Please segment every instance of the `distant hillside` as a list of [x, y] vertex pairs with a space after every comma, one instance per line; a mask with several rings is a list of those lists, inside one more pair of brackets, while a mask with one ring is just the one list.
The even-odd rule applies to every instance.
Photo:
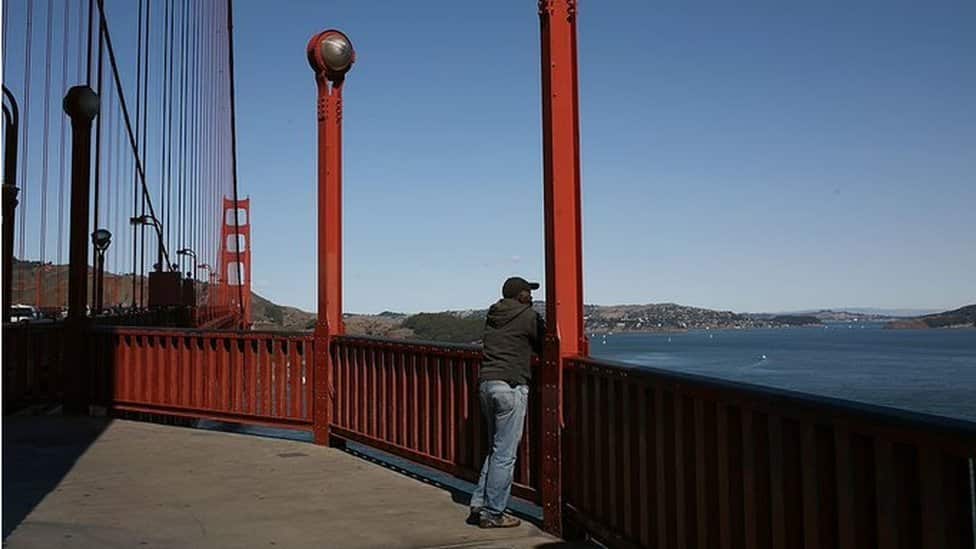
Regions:
[[[294, 307], [278, 305], [252, 291], [252, 314], [253, 328], [257, 330], [304, 331], [314, 329], [317, 315]], [[377, 315], [344, 314], [344, 319], [347, 334], [406, 339], [414, 336], [413, 331], [403, 325], [408, 316], [398, 313], [384, 312]]]
[[[12, 304], [26, 304], [53, 310], [59, 309], [61, 304], [67, 304], [68, 282], [69, 273], [67, 265], [57, 265], [32, 261], [22, 261], [14, 259], [12, 265], [12, 272], [3, 276], [11, 276], [12, 288]], [[105, 272], [105, 296], [104, 300], [106, 307], [122, 303], [131, 303], [133, 292], [133, 275], [121, 275]], [[89, 268], [89, 289], [94, 272], [94, 268]], [[136, 292], [143, 278], [136, 276]]]
[[[765, 315], [743, 314], [665, 303], [660, 304], [601, 306], [589, 305], [584, 306], [585, 330], [590, 333], [682, 331], [696, 329], [742, 329], [818, 325], [821, 321], [814, 316], [792, 315]], [[479, 342], [482, 336], [487, 309], [471, 309], [409, 315], [387, 311], [376, 315], [345, 315], [346, 332], [353, 335], [365, 335], [462, 343]], [[259, 307], [257, 295], [252, 310], [256, 328], [294, 330], [314, 328], [315, 315], [289, 307], [281, 307], [261, 298]], [[545, 302], [537, 301], [532, 306], [541, 314], [545, 314]]]
[[315, 315], [294, 307], [278, 305], [252, 291], [251, 314], [254, 329], [296, 331], [314, 329]]
[[[897, 317], [897, 315], [882, 313], [872, 313], [864, 311], [845, 310], [833, 310], [827, 309], [806, 313], [805, 315], [814, 317], [825, 322], [883, 322]], [[801, 315], [804, 313], [796, 313]]]
[[836, 322], [876, 322], [909, 317], [915, 317], [930, 314], [938, 313], [939, 309], [895, 309], [852, 307], [842, 307], [844, 308], [820, 309], [793, 311], [777, 314], [814, 316], [823, 321]]
[[720, 311], [671, 303], [656, 304], [603, 306], [589, 305], [584, 308], [586, 330], [595, 333], [614, 331], [652, 332], [659, 331], [679, 331], [697, 329], [739, 329], [813, 325], [820, 324], [820, 319], [810, 316], [759, 314], [741, 314], [730, 311]]
[[[584, 305], [585, 330], [589, 333], [682, 331], [700, 329], [748, 329], [816, 325], [824, 322], [883, 321], [892, 319], [887, 310], [821, 310], [790, 314], [761, 314], [714, 310], [671, 303], [602, 306]], [[466, 343], [480, 341], [487, 308], [410, 315], [388, 311], [376, 315], [344, 314], [347, 334]], [[28, 304], [41, 303], [48, 307], [65, 302], [67, 293], [67, 266], [15, 261], [13, 267], [13, 302]], [[316, 314], [293, 307], [280, 305], [252, 292], [252, 318], [255, 329], [266, 330], [301, 331], [314, 329]], [[949, 311], [894, 320], [886, 324], [887, 328], [934, 328], [976, 326], [976, 304]], [[131, 303], [132, 275], [106, 273], [106, 305]], [[541, 314], [545, 313], [545, 302], [537, 301], [533, 305]], [[43, 290], [39, 301], [37, 291], [39, 279]]]
[[953, 328], [970, 327], [976, 327], [976, 304], [972, 304], [953, 310], [940, 313], [925, 315], [913, 318], [891, 321], [885, 325], [886, 328], [897, 329]]

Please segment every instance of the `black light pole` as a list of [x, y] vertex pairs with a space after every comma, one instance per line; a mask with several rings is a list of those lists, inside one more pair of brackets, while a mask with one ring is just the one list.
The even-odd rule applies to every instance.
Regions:
[[[87, 343], [86, 338], [89, 320], [86, 314], [87, 299], [89, 206], [91, 159], [92, 155], [91, 138], [92, 123], [99, 110], [99, 97], [89, 86], [76, 86], [69, 89], [63, 100], [63, 109], [72, 121], [71, 200], [69, 247], [69, 284], [68, 314], [66, 320], [65, 342], [66, 356], [87, 357]], [[90, 365], [88, 360], [77, 360], [72, 368], [65, 367], [65, 413], [87, 413], [89, 400]]]
[[91, 143], [91, 125], [99, 110], [99, 98], [91, 88], [86, 86], [75, 86], [68, 90], [63, 102], [64, 109], [72, 121], [72, 131], [71, 202], [69, 262], [70, 266], [68, 319], [80, 319], [86, 316], [88, 265], [88, 246], [89, 208]]
[[95, 306], [95, 314], [99, 314], [103, 311], [104, 295], [105, 254], [111, 242], [111, 233], [105, 229], [98, 229], [91, 234], [92, 242], [97, 256], [96, 273]]

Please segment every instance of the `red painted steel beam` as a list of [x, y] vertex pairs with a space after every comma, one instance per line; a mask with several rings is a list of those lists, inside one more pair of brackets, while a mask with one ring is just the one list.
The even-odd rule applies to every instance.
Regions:
[[308, 60], [314, 72], [318, 89], [318, 303], [315, 332], [314, 379], [314, 425], [315, 443], [328, 444], [333, 404], [332, 361], [330, 350], [331, 337], [344, 334], [344, 325], [342, 317], [341, 212], [342, 155], [341, 136], [342, 92], [345, 75], [356, 59], [349, 37], [336, 30], [326, 30], [311, 37], [307, 49]]
[[542, 372], [543, 439], [542, 444], [542, 500], [545, 530], [562, 535], [562, 457], [561, 453], [562, 407], [562, 358], [588, 354], [588, 347], [583, 328], [580, 168], [576, 23], [576, 0], [540, 0], [538, 5], [540, 18], [545, 232], [547, 333]]
[[541, 33], [542, 75], [543, 147], [547, 315], [549, 332], [558, 338], [562, 358], [588, 354], [588, 345], [583, 328], [582, 267], [580, 168], [576, 20], [576, 0], [540, 0], [539, 7]]

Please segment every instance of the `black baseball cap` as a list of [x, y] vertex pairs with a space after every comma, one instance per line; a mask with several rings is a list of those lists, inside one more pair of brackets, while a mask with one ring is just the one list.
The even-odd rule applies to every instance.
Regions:
[[524, 290], [529, 291], [538, 289], [541, 285], [536, 282], [529, 282], [523, 278], [519, 277], [509, 277], [504, 283], [502, 289], [502, 294], [504, 298], [514, 298], [518, 296], [520, 292]]

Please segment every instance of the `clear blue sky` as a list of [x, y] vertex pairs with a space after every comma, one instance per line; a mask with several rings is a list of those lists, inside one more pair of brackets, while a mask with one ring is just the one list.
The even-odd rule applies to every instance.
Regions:
[[[584, 213], [585, 301], [597, 304], [671, 302], [740, 311], [771, 311], [843, 306], [949, 308], [976, 301], [976, 2], [762, 2], [701, 4], [581, 1], [579, 25]], [[357, 312], [441, 310], [484, 306], [496, 299], [502, 279], [512, 274], [543, 279], [539, 39], [536, 1], [462, 2], [236, 1], [239, 164], [243, 192], [253, 197], [254, 289], [277, 302], [312, 310], [315, 302], [315, 85], [303, 51], [310, 35], [326, 27], [342, 28], [354, 42], [359, 58], [347, 80], [344, 106], [345, 310]]]

